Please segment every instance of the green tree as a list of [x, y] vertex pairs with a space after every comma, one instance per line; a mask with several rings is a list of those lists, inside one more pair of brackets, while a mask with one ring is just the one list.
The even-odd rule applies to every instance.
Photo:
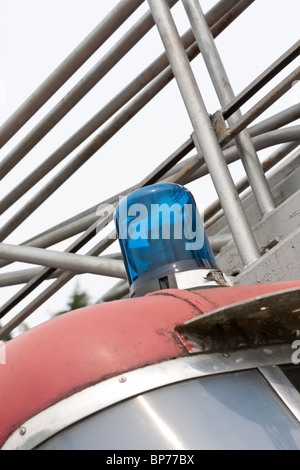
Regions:
[[90, 301], [89, 295], [85, 292], [80, 290], [78, 286], [77, 285], [67, 304], [69, 308], [54, 315], [55, 316], [56, 316], [81, 308], [88, 306]]
[[[18, 326], [17, 331], [18, 334], [21, 334], [28, 330], [29, 328], [26, 323], [23, 322]], [[9, 334], [2, 340], [5, 342], [9, 341], [14, 338], [13, 337], [11, 334]], [[0, 329], [1, 327], [1, 322], [0, 324]]]
[[[2, 341], [6, 342], [11, 340], [12, 338], [11, 334], [8, 334], [5, 338], [4, 337]], [[0, 330], [1, 328], [1, 322], [0, 324]]]
[[[61, 315], [65, 313], [70, 312], [77, 309], [85, 307], [89, 305], [90, 301], [89, 295], [85, 292], [80, 290], [78, 286], [77, 285], [67, 304], [68, 309], [60, 312], [56, 314], [55, 313], [53, 317]], [[19, 329], [20, 333], [23, 333], [29, 329], [26, 323], [21, 323], [23, 324], [19, 325]], [[13, 338], [11, 334], [9, 334], [2, 340], [5, 342], [9, 341]], [[0, 324], [0, 329], [1, 327], [1, 322]]]

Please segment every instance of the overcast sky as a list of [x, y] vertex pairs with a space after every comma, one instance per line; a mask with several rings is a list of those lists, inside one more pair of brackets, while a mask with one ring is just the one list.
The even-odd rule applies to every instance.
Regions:
[[[158, 97], [107, 144], [24, 223], [6, 241], [10, 243], [19, 243], [92, 206], [139, 181], [184, 142], [191, 135], [192, 128], [174, 80]], [[0, 0], [0, 124], [4, 122], [16, 109], [106, 15], [119, 2], [115, 0], [50, 0]], [[218, 38], [217, 44], [235, 92], [239, 92], [299, 39], [300, 0], [256, 0], [241, 17]], [[0, 184], [0, 198], [12, 189], [18, 182], [79, 128], [132, 79], [164, 50], [157, 32], [154, 27], [146, 38], [100, 82], [44, 140], [31, 151], [28, 155]], [[2, 159], [39, 120], [50, 109], [77, 83], [115, 42], [147, 9], [146, 1], [125, 25], [93, 56], [16, 136], [0, 151]], [[213, 113], [220, 107], [201, 57], [194, 60], [193, 67], [209, 113]], [[63, 308], [76, 283], [75, 279], [40, 309], [33, 317], [33, 322]], [[94, 276], [85, 275], [78, 278], [80, 287], [88, 292], [93, 300], [98, 299], [115, 281]], [[214, 190], [207, 177], [203, 182], [196, 182], [190, 186], [201, 209], [216, 199]], [[50, 178], [56, 173], [57, 169], [1, 217], [1, 225], [7, 220]], [[268, 116], [295, 103], [296, 95], [292, 90], [263, 116]], [[181, 34], [188, 28], [188, 22], [180, 1], [173, 10]], [[20, 286], [16, 288], [1, 289], [1, 306]], [[232, 167], [233, 177], [238, 179], [244, 175], [239, 163]], [[201, 4], [205, 13], [215, 4], [216, 0], [202, 0]], [[269, 85], [276, 83], [295, 67], [295, 62]], [[256, 96], [252, 103], [264, 94], [265, 90]], [[71, 244], [69, 239], [61, 249]], [[119, 248], [115, 244], [113, 252]]]

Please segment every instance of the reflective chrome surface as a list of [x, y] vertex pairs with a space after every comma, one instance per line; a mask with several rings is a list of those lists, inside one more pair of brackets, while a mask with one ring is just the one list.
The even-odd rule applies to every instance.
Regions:
[[[285, 374], [281, 371], [279, 367], [276, 366], [260, 367], [259, 370], [265, 379], [270, 385], [277, 394], [285, 403], [288, 408], [298, 421], [300, 425], [300, 394], [294, 386], [288, 379]], [[300, 368], [299, 371], [300, 374]]]
[[40, 450], [71, 450], [80, 449], [87, 450], [140, 449], [155, 450], [224, 449], [251, 450], [255, 449], [268, 450], [300, 450], [300, 427], [285, 408], [257, 371], [253, 370], [191, 380], [159, 389], [141, 395], [109, 408], [79, 422], [50, 439], [39, 447]]
[[[155, 389], [169, 385], [197, 378], [217, 375], [276, 365], [282, 365], [291, 363], [291, 345], [287, 344], [254, 349], [236, 351], [231, 353], [202, 354], [178, 359], [132, 371], [121, 376], [112, 378], [73, 395], [50, 407], [20, 426], [27, 431], [21, 434], [19, 429], [11, 436], [3, 446], [3, 450], [16, 449], [32, 449], [64, 429], [97, 412], [128, 399], [138, 396]], [[215, 378], [222, 380], [222, 376]]]

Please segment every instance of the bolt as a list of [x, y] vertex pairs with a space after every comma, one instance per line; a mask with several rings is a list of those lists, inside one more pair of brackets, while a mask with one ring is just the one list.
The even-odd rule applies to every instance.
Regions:
[[25, 427], [21, 427], [19, 431], [21, 436], [25, 435], [26, 431], [26, 428]]

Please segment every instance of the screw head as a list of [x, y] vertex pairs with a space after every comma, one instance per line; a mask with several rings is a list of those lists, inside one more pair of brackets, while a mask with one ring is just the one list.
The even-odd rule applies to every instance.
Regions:
[[119, 379], [120, 384], [121, 383], [125, 383], [127, 379], [124, 377], [123, 377]]
[[25, 435], [26, 431], [26, 428], [25, 427], [21, 427], [19, 431], [21, 436]]

